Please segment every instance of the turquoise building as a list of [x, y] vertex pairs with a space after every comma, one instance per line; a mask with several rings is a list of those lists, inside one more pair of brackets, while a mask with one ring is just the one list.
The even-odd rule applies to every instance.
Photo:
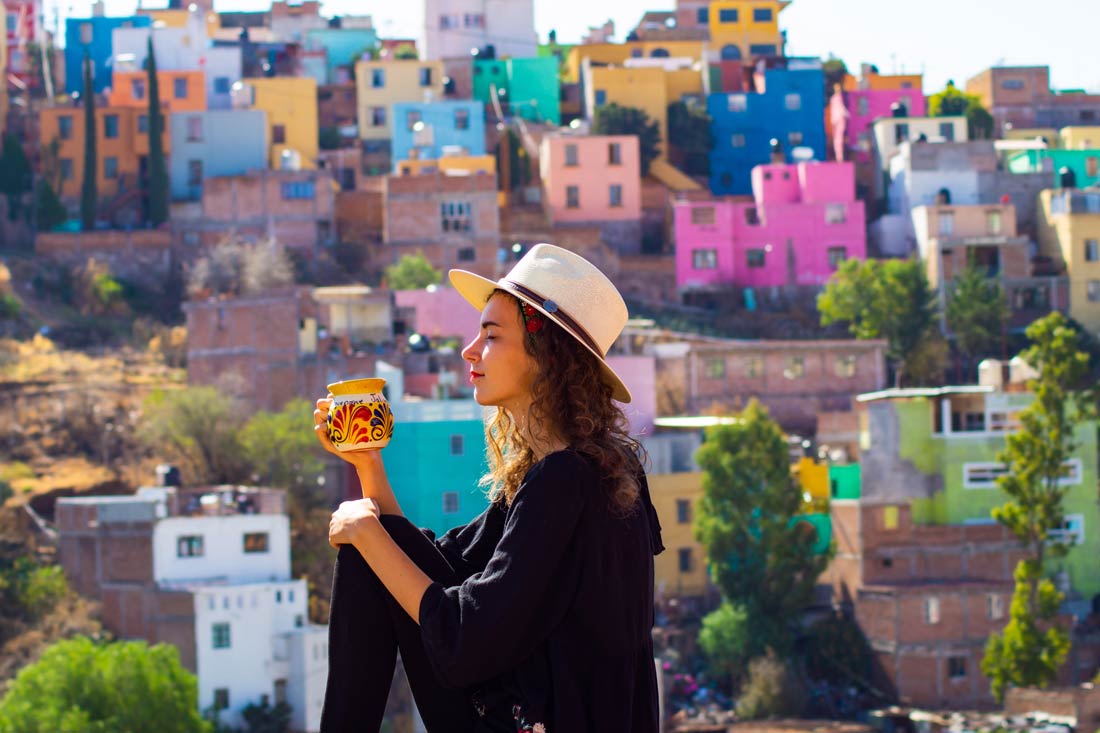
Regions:
[[310, 50], [324, 50], [326, 54], [325, 79], [317, 82], [328, 84], [341, 83], [337, 70], [341, 67], [352, 69], [362, 53], [378, 45], [378, 37], [376, 31], [372, 29], [348, 28], [321, 28], [306, 31], [306, 48]]
[[484, 102], [490, 109], [493, 103], [492, 88], [496, 89], [505, 114], [529, 120], [547, 122], [557, 125], [561, 125], [560, 99], [559, 61], [554, 55], [537, 58], [525, 58], [482, 60], [473, 61], [473, 99]]
[[1064, 167], [1073, 172], [1075, 179], [1075, 187], [1082, 188], [1100, 183], [1100, 149], [1086, 150], [1056, 149], [1022, 151], [1008, 156], [1007, 167], [1012, 173], [1034, 173], [1049, 172], [1053, 188], [1063, 188], [1059, 173]]

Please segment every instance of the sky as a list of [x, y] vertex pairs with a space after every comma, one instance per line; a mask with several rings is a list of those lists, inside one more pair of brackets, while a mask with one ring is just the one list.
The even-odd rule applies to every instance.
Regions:
[[[1100, 0], [916, 0], [795, 0], [780, 16], [780, 26], [787, 31], [788, 55], [835, 56], [844, 60], [850, 70], [857, 71], [861, 62], [875, 63], [882, 72], [924, 72], [925, 93], [939, 91], [950, 78], [962, 87], [966, 79], [993, 65], [1050, 65], [1052, 86], [1057, 89], [1083, 88], [1100, 94]], [[589, 26], [601, 24], [610, 17], [615, 23], [617, 40], [622, 40], [646, 10], [673, 10], [675, 0], [535, 0], [536, 30], [543, 41], [550, 30], [556, 29], [559, 42], [575, 42]], [[370, 14], [382, 36], [418, 37], [423, 20], [421, 3], [416, 0], [395, 3], [385, 0], [322, 0], [324, 14]], [[87, 15], [91, 0], [45, 0], [48, 26], [55, 3], [61, 17]], [[270, 6], [270, 0], [215, 0], [215, 10], [259, 10]], [[136, 0], [106, 0], [106, 10], [109, 15], [130, 14], [136, 5]], [[149, 7], [165, 6], [164, 0], [148, 0]]]

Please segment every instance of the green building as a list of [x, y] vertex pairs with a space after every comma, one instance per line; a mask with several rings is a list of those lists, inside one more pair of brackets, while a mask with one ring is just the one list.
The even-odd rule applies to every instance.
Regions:
[[1061, 149], [1049, 149], [1045, 150], [1027, 150], [1010, 155], [1007, 159], [1007, 168], [1014, 173], [1031, 173], [1050, 172], [1053, 188], [1063, 188], [1059, 173], [1064, 168], [1068, 168], [1075, 176], [1075, 187], [1084, 188], [1100, 182], [1100, 149], [1085, 150]]
[[493, 89], [495, 89], [505, 115], [517, 116], [527, 120], [561, 124], [559, 66], [556, 56], [529, 58], [478, 60], [473, 62], [473, 99], [483, 101], [489, 110], [493, 108]]

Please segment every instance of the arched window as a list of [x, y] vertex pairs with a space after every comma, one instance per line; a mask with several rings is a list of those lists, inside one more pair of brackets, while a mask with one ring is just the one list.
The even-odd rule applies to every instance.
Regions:
[[654, 58], [666, 58], [670, 56], [669, 51], [663, 48], [658, 47], [651, 50], [650, 56]]
[[742, 56], [740, 48], [735, 44], [727, 44], [721, 48], [720, 55], [721, 60], [740, 60]]

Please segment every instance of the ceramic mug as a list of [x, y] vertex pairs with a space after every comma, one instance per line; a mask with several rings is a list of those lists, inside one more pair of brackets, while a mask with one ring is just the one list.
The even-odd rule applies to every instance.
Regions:
[[334, 397], [328, 413], [328, 430], [331, 441], [338, 451], [345, 452], [383, 448], [391, 439], [394, 427], [394, 419], [390, 406], [383, 393], [385, 378], [366, 378], [341, 381], [328, 385], [328, 390]]

